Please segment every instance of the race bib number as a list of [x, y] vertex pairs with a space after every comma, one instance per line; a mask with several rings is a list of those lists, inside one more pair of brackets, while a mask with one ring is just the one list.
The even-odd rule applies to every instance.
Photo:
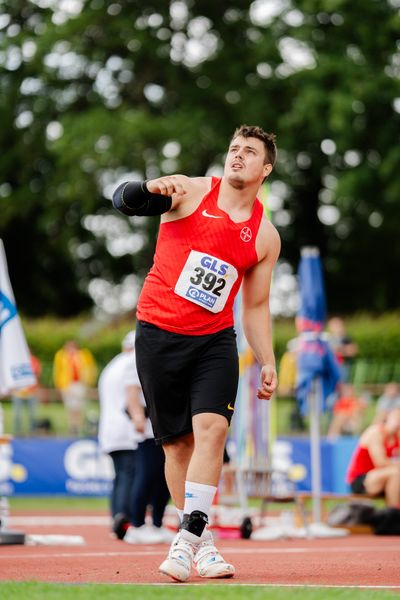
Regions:
[[192, 249], [177, 282], [174, 290], [176, 294], [214, 313], [222, 311], [226, 303], [233, 285], [238, 278], [238, 273], [235, 267], [226, 262], [212, 256]]

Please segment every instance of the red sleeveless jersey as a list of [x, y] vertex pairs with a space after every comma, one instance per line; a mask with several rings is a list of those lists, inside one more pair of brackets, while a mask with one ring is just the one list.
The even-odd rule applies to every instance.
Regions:
[[255, 244], [263, 214], [262, 204], [256, 199], [251, 216], [247, 221], [236, 223], [231, 220], [228, 214], [220, 209], [217, 204], [221, 179], [212, 178], [212, 186], [192, 215], [170, 222], [164, 222], [160, 226], [153, 265], [146, 278], [138, 301], [137, 316], [139, 320], [149, 322], [163, 329], [180, 334], [193, 335], [211, 334], [233, 325], [233, 307], [234, 299], [240, 287], [244, 272], [258, 262]]
[[[352, 457], [347, 473], [346, 480], [349, 484], [357, 478], [358, 476], [363, 475], [375, 468], [375, 466], [369, 453], [367, 448], [357, 445]], [[391, 458], [397, 455], [400, 450], [400, 440], [398, 436], [395, 436], [393, 440], [384, 442], [385, 451], [388, 458]]]

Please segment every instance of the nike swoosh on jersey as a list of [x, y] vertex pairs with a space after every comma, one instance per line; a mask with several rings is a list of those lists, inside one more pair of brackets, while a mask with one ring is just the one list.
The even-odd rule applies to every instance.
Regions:
[[218, 219], [223, 218], [223, 216], [220, 216], [209, 214], [205, 208], [202, 212], [202, 215], [206, 217]]

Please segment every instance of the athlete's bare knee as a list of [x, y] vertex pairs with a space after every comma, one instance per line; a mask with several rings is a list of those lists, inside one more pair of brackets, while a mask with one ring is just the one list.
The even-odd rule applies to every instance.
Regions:
[[228, 423], [225, 417], [221, 415], [208, 413], [203, 415], [197, 415], [194, 419], [194, 436], [196, 448], [200, 446], [204, 446], [219, 448], [224, 446], [228, 430]]

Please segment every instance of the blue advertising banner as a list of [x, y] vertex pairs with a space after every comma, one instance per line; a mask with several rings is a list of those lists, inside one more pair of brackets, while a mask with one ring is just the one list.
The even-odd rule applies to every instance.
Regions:
[[[47, 439], [15, 439], [8, 445], [0, 445], [0, 495], [60, 495], [83, 496], [109, 496], [114, 475], [112, 462], [109, 456], [101, 453], [96, 439]], [[311, 491], [311, 463], [309, 438], [280, 438], [275, 442], [273, 450], [273, 468], [287, 472], [299, 491]], [[345, 480], [346, 469], [357, 440], [353, 438], [339, 438], [335, 441], [321, 440], [322, 491], [345, 494], [348, 490]], [[282, 493], [289, 480], [285, 478], [276, 482]]]
[[101, 453], [96, 440], [90, 439], [71, 440], [67, 439], [15, 439], [8, 445], [0, 445], [0, 495], [65, 495], [88, 496], [102, 496], [109, 495], [114, 475], [112, 463], [110, 457]]
[[[321, 458], [321, 492], [344, 494], [350, 492], [345, 480], [347, 467], [357, 442], [357, 438], [343, 437], [332, 440], [322, 439], [320, 444]], [[296, 490], [301, 491], [311, 492], [311, 453], [310, 440], [306, 438], [281, 438], [274, 446], [274, 458], [281, 445], [285, 448], [284, 452], [280, 451], [280, 455], [286, 457], [284, 462], [280, 461], [276, 467], [287, 471], [292, 479], [296, 484]]]
[[[281, 468], [289, 473], [289, 478], [294, 480], [296, 484], [296, 489], [300, 491], [311, 491], [311, 459], [310, 440], [306, 438], [284, 438], [279, 440], [276, 446], [284, 444], [286, 447], [286, 454], [287, 458], [285, 468]], [[322, 490], [326, 492], [332, 491], [332, 457], [330, 444], [326, 442], [321, 442], [321, 460]], [[273, 452], [276, 453], [276, 447]]]

